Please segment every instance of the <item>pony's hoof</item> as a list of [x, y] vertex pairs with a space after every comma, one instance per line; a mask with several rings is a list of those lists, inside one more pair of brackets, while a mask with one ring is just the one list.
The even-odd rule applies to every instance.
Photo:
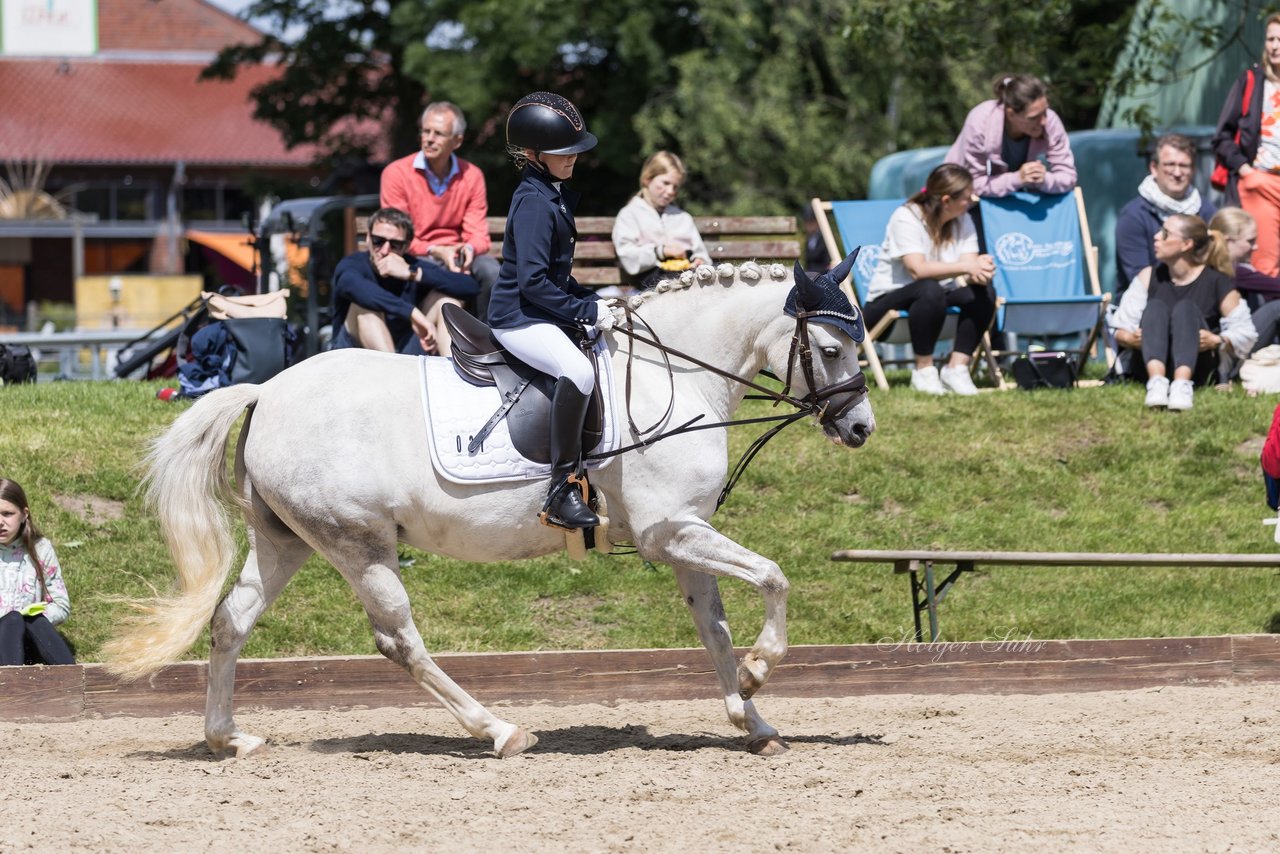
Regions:
[[[739, 683], [739, 696], [744, 700], [749, 700], [764, 684], [767, 678], [765, 672], [756, 672], [765, 670], [765, 665], [757, 659], [753, 659], [748, 655], [739, 665], [737, 672]], [[752, 667], [753, 663], [756, 667]]]
[[219, 759], [230, 757], [241, 759], [252, 757], [260, 757], [266, 755], [268, 751], [267, 742], [262, 738], [238, 733], [226, 739], [207, 738], [207, 742], [212, 753]]
[[500, 746], [495, 745], [495, 753], [498, 758], [503, 759], [517, 755], [533, 747], [538, 741], [537, 736], [517, 727]]
[[241, 743], [236, 745], [235, 754], [237, 759], [244, 759], [252, 757], [257, 758], [264, 757], [269, 751], [269, 747], [264, 739], [253, 737], [248, 737]]
[[787, 743], [777, 736], [771, 736], [758, 739], [749, 743], [748, 748], [752, 754], [767, 757], [780, 755], [785, 753], [790, 749]]

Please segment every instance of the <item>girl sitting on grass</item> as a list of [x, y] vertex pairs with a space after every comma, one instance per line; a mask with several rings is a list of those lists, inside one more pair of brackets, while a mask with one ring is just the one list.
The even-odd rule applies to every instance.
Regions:
[[53, 546], [40, 532], [32, 518], [25, 493], [19, 483], [0, 477], [0, 666], [26, 664], [28, 647], [39, 664], [75, 664], [74, 657], [66, 642], [54, 627], [66, 619], [70, 611], [69, 598]]

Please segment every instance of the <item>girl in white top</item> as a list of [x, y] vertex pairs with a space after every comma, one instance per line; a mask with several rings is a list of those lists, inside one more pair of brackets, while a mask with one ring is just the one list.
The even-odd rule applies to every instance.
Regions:
[[624, 282], [643, 289], [651, 287], [662, 276], [710, 262], [710, 256], [691, 216], [673, 203], [685, 178], [685, 167], [678, 155], [660, 150], [645, 161], [640, 177], [640, 190], [616, 216], [612, 239]]
[[47, 664], [74, 664], [74, 658], [65, 641], [53, 627], [66, 619], [70, 611], [69, 598], [53, 546], [40, 532], [31, 516], [25, 493], [19, 483], [0, 477], [0, 666], [24, 665], [28, 644], [38, 659]]
[[[873, 329], [890, 310], [906, 311], [915, 360], [911, 388], [937, 396], [950, 392], [965, 395], [978, 393], [969, 374], [969, 363], [995, 313], [995, 295], [990, 284], [996, 268], [992, 256], [978, 253], [977, 235], [968, 211], [972, 201], [973, 181], [965, 167], [945, 163], [931, 171], [924, 188], [895, 211], [890, 218], [873, 277], [868, 285], [868, 302], [864, 310], [866, 329]], [[948, 307], [960, 307], [955, 344], [947, 365], [939, 373], [933, 357]]]

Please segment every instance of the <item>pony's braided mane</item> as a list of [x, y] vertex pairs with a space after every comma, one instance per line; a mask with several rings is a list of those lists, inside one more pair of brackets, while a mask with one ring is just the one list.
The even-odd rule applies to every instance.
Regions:
[[751, 285], [767, 280], [782, 281], [787, 278], [789, 268], [779, 263], [773, 263], [762, 266], [754, 261], [748, 261], [737, 267], [726, 262], [715, 265], [706, 264], [694, 269], [683, 271], [677, 276], [659, 281], [652, 289], [630, 297], [628, 303], [635, 310], [663, 294], [688, 289], [694, 285], [722, 284], [727, 279], [730, 285], [741, 282]]

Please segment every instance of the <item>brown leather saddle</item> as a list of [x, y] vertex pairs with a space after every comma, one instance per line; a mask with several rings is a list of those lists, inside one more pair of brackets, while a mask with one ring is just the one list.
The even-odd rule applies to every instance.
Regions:
[[[446, 304], [442, 306], [442, 317], [452, 337], [452, 359], [455, 370], [464, 381], [476, 386], [497, 386], [502, 403], [477, 434], [471, 438], [468, 447], [471, 454], [479, 451], [493, 428], [505, 418], [515, 449], [532, 462], [547, 464], [551, 462], [548, 433], [551, 401], [555, 379], [538, 371], [516, 358], [498, 344], [487, 325], [459, 306]], [[597, 380], [585, 417], [582, 446], [585, 451], [595, 447], [603, 436], [603, 409], [598, 367], [584, 335], [575, 336], [573, 330], [565, 330], [592, 361]]]

